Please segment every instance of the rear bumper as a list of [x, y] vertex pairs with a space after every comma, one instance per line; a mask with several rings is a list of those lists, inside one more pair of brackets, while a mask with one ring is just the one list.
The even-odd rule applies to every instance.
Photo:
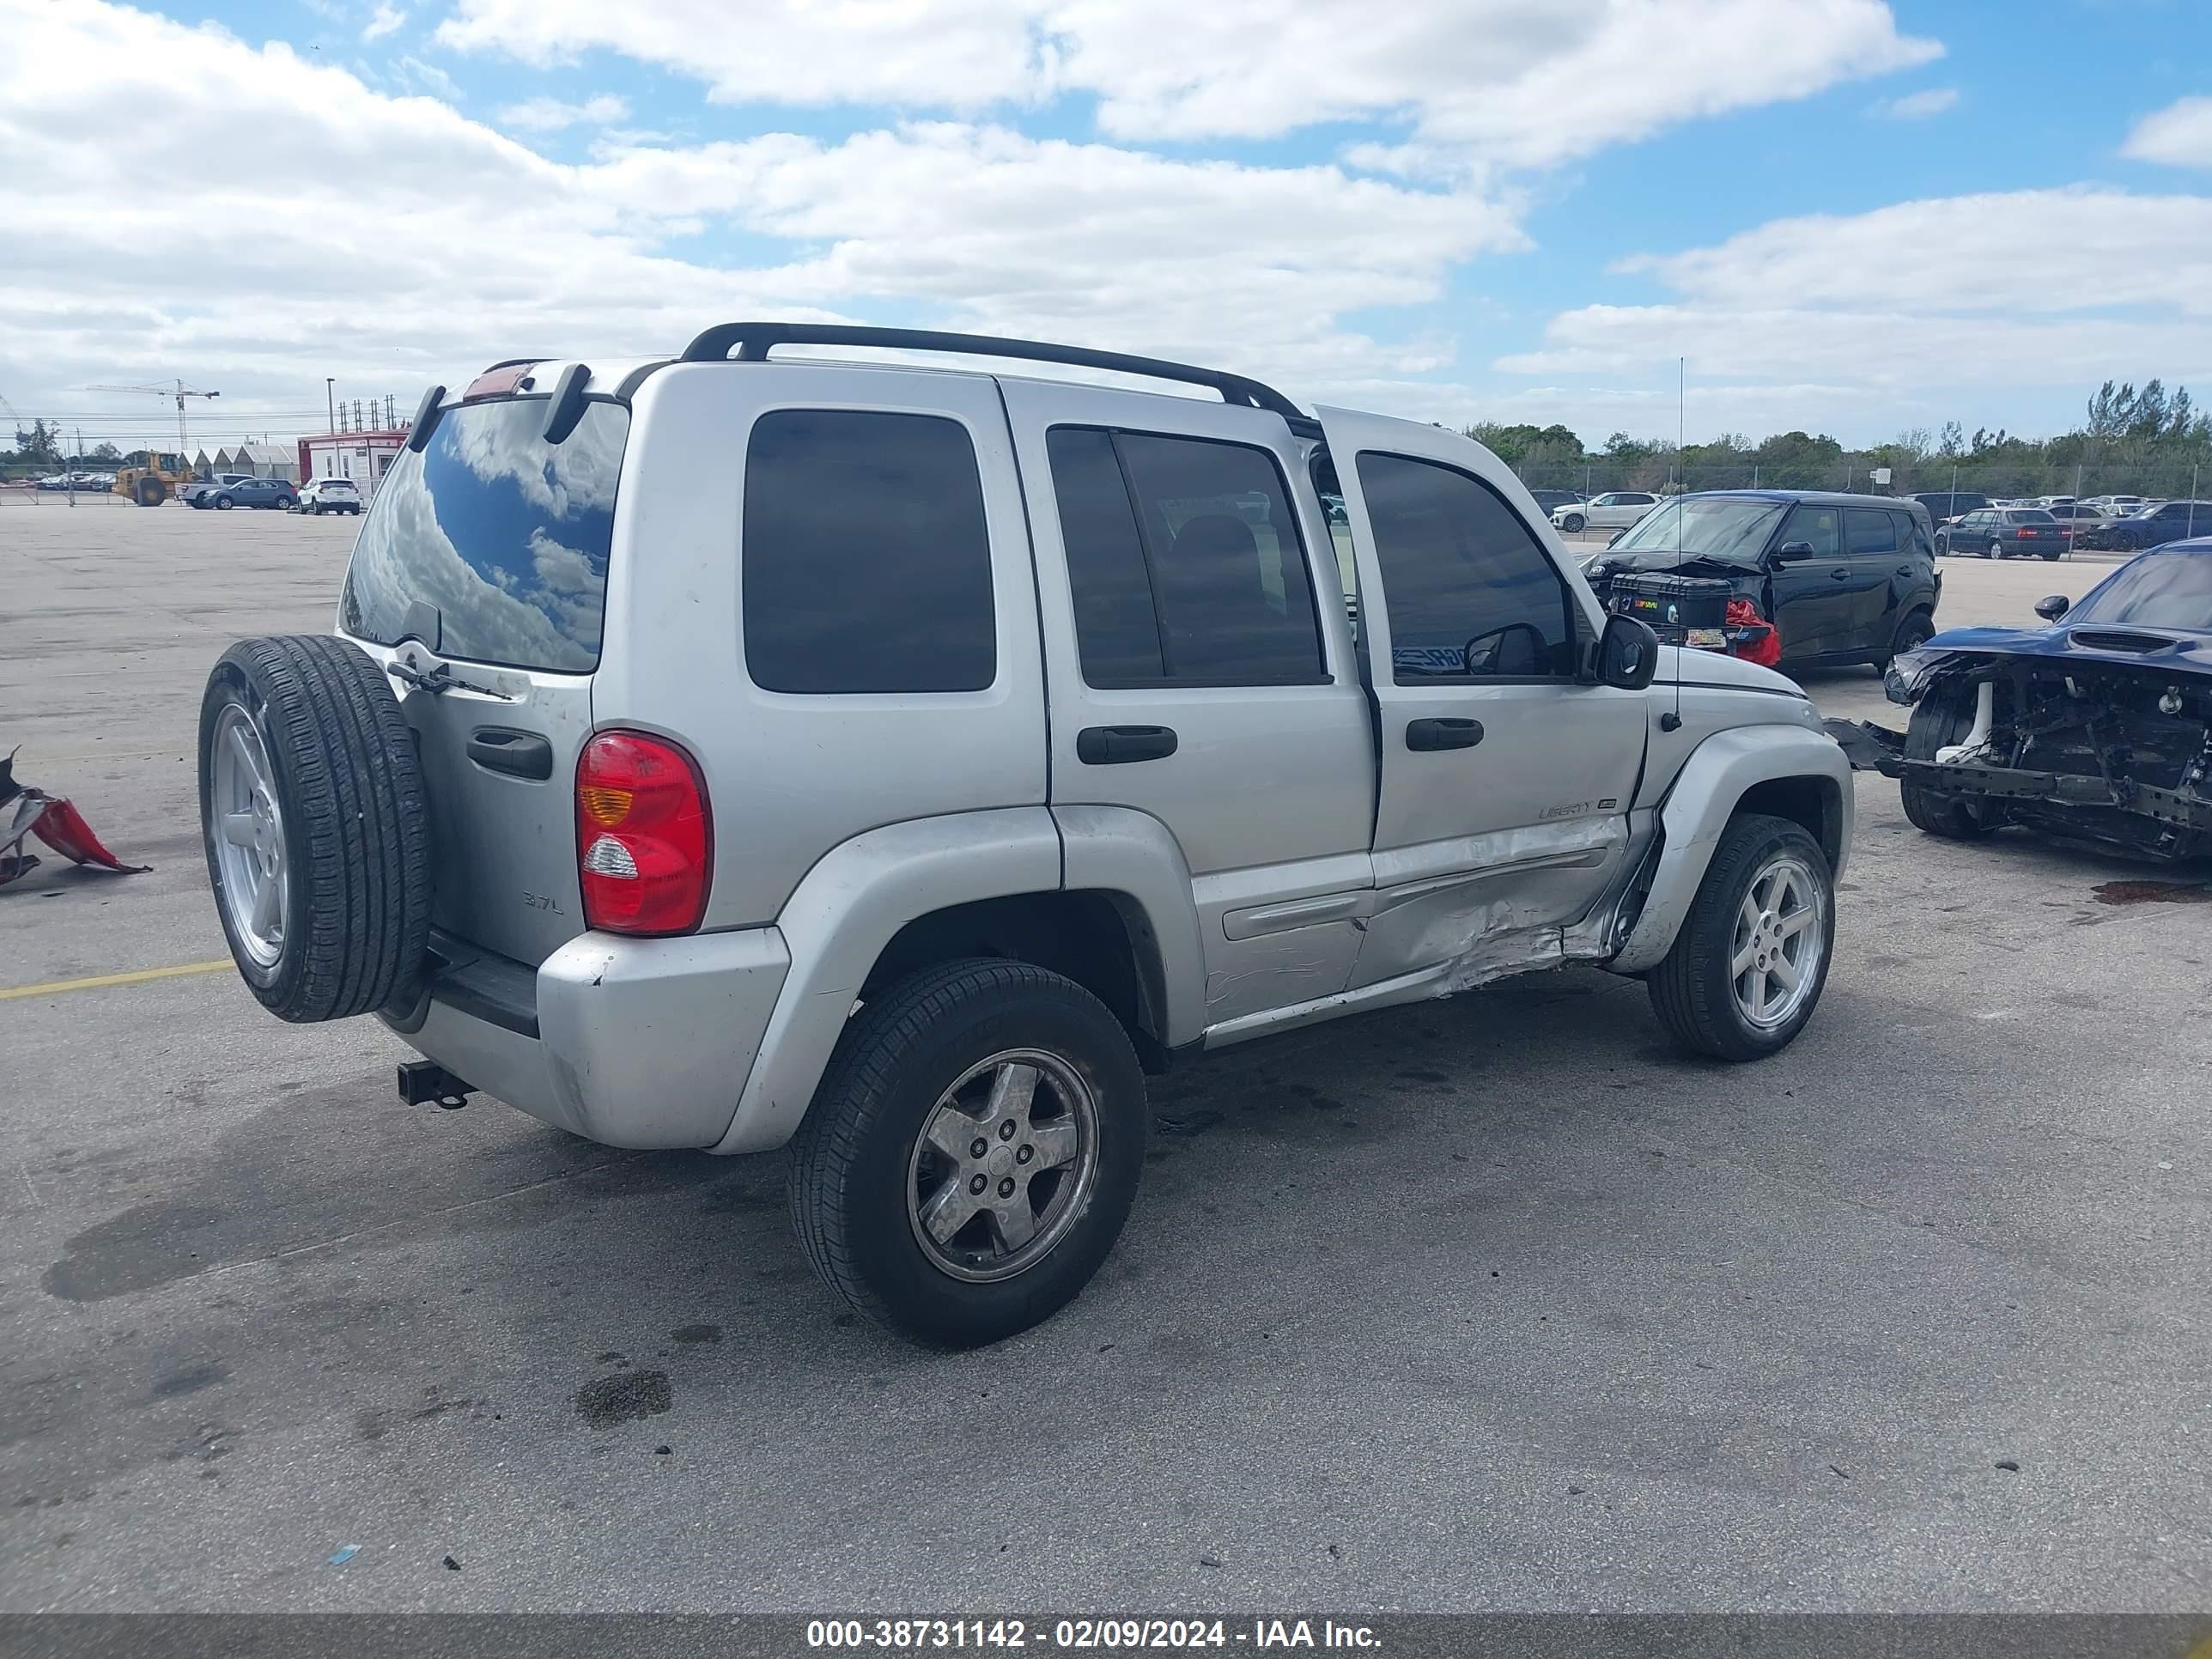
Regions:
[[439, 964], [415, 1008], [385, 1013], [386, 1023], [418, 1052], [483, 1091], [561, 1128], [603, 1144], [628, 1148], [703, 1147], [717, 1144], [726, 1134], [790, 965], [781, 933], [772, 927], [656, 940], [586, 933], [561, 947], [535, 969], [440, 933], [432, 943]]

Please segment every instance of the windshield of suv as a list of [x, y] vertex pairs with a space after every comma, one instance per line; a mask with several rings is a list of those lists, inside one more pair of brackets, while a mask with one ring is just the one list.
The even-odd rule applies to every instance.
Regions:
[[384, 645], [400, 641], [411, 605], [427, 603], [441, 613], [441, 655], [553, 672], [588, 672], [598, 663], [616, 488], [629, 423], [628, 410], [604, 401], [591, 402], [574, 433], [557, 447], [544, 444], [545, 398], [467, 405], [446, 413], [424, 451], [403, 450], [375, 494], [353, 555], [340, 611], [345, 631]]
[[1654, 508], [1600, 558], [1607, 564], [1644, 568], [1666, 568], [1685, 558], [1701, 557], [1747, 565], [1755, 564], [1785, 509], [1785, 504], [1753, 499], [1692, 496]]
[[2212, 554], [2162, 550], [2138, 557], [2116, 572], [2061, 618], [2064, 625], [2093, 624], [2180, 629], [2212, 632]]

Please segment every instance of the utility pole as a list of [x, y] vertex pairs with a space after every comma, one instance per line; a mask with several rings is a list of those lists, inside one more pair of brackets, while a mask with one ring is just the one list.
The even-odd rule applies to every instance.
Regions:
[[337, 430], [334, 397], [334, 377], [326, 376], [326, 410], [328, 416], [328, 431], [334, 434]]

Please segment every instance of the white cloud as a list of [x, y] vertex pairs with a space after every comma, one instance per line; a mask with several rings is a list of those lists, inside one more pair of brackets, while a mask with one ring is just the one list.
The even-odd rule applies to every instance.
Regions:
[[948, 0], [933, 4], [772, 0], [708, 10], [683, 0], [639, 0], [612, 9], [596, 0], [464, 0], [439, 39], [544, 65], [594, 48], [612, 51], [705, 80], [720, 100], [800, 105], [868, 103], [968, 113], [1073, 94], [1097, 97], [1100, 129], [1122, 138], [1271, 137], [1325, 121], [1380, 120], [1407, 126], [1413, 145], [1397, 155], [1368, 151], [1368, 165], [1552, 165], [1700, 116], [1802, 97], [1843, 80], [1923, 64], [1942, 53], [1936, 43], [1900, 34], [1885, 0], [1467, 0], [1455, 4], [1365, 7], [1354, 16], [1323, 0]]
[[[392, 392], [404, 406], [433, 379], [457, 384], [490, 360], [534, 349], [615, 357], [670, 351], [705, 323], [750, 314], [904, 318], [1194, 358], [1283, 380], [1304, 398], [1376, 382], [1425, 400], [1436, 392], [1407, 384], [1453, 359], [1449, 339], [1382, 346], [1344, 319], [1372, 308], [1433, 301], [1459, 261], [1522, 243], [1510, 204], [1470, 191], [1418, 190], [1323, 166], [1279, 167], [1166, 158], [1098, 143], [1041, 141], [996, 126], [945, 123], [863, 133], [834, 143], [784, 134], [683, 149], [607, 146], [586, 165], [560, 165], [428, 96], [392, 96], [313, 58], [110, 5], [1, 0], [0, 221], [9, 226], [9, 257], [0, 279], [0, 349], [11, 400], [27, 410], [85, 383], [178, 374], [222, 389], [226, 419], [266, 409], [320, 410], [325, 374], [357, 395]], [[88, 138], [143, 128], [182, 155], [282, 154], [296, 177], [344, 182], [344, 214], [270, 214], [259, 181], [216, 169], [187, 192], [148, 192], [129, 149]], [[669, 255], [672, 236], [728, 228], [772, 242], [741, 266]]]
[[364, 41], [373, 40], [394, 33], [404, 24], [408, 14], [405, 9], [388, 3], [386, 0], [379, 0], [370, 20], [362, 29], [361, 39]]
[[2131, 131], [2122, 148], [2122, 154], [2130, 158], [2182, 167], [2212, 167], [2212, 97], [2186, 97], [2141, 119]]
[[1675, 296], [1663, 304], [1585, 306], [1553, 317], [1539, 349], [1500, 358], [1501, 372], [1547, 377], [1588, 375], [1672, 381], [1676, 357], [1686, 356], [1694, 381], [1736, 381], [1736, 404], [1750, 402], [1749, 388], [1794, 388], [1795, 424], [1821, 424], [1850, 410], [1854, 398], [1802, 390], [1822, 386], [1879, 392], [1885, 409], [1903, 414], [1932, 407], [1972, 420], [1975, 410], [1956, 407], [1962, 395], [2003, 401], [2008, 388], [2092, 387], [2104, 378], [2212, 379], [2212, 199], [2081, 188], [1914, 201], [1857, 216], [1815, 216], [1777, 221], [1710, 247], [1621, 262], [1624, 273], [1655, 277]]
[[1870, 112], [1882, 118], [1905, 121], [1925, 119], [1946, 112], [1958, 104], [1960, 94], [1955, 87], [1943, 86], [1928, 88], [1879, 101], [1872, 106]]
[[596, 95], [580, 102], [565, 102], [548, 97], [534, 97], [501, 109], [497, 118], [503, 125], [532, 131], [556, 131], [580, 124], [602, 126], [628, 119], [630, 111], [627, 100], [615, 95]]
[[409, 89], [424, 93], [448, 101], [459, 99], [459, 89], [448, 73], [440, 67], [411, 56], [402, 56], [392, 67], [394, 77]]

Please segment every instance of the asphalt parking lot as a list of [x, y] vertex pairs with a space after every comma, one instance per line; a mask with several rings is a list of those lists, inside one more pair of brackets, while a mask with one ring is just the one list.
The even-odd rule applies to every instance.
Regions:
[[[1784, 1055], [1750, 1069], [1684, 1062], [1663, 1047], [1640, 987], [1593, 972], [1556, 973], [1229, 1051], [1154, 1085], [1160, 1127], [1131, 1228], [1096, 1285], [1062, 1317], [988, 1352], [930, 1356], [856, 1322], [814, 1282], [787, 1229], [781, 1160], [616, 1152], [566, 1137], [494, 1102], [450, 1113], [393, 1100], [398, 1042], [372, 1022], [291, 1029], [264, 1016], [229, 969], [145, 977], [223, 957], [198, 849], [191, 742], [204, 671], [234, 636], [325, 629], [355, 522], [276, 514], [0, 507], [0, 736], [27, 781], [72, 797], [138, 877], [42, 870], [0, 893], [0, 1609], [889, 1609], [918, 1612], [1552, 1608], [2203, 1609], [2212, 1603], [2212, 1378], [2206, 910], [2189, 902], [2104, 903], [2102, 883], [2212, 878], [2003, 836], [1967, 848], [1911, 831], [1888, 781], [1863, 776], [1835, 967], [1815, 1022]], [[1948, 562], [1943, 622], [2027, 622], [2040, 592], [2082, 592], [2104, 568]], [[1870, 671], [1810, 677], [1826, 713], [1890, 715]], [[9, 992], [112, 975], [94, 989]]]

